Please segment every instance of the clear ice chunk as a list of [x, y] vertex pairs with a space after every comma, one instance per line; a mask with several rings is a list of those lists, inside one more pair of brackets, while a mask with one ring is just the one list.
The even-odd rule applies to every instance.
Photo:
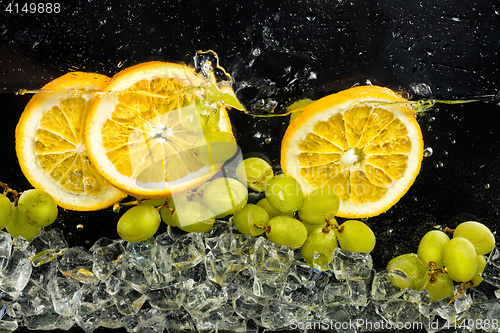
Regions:
[[377, 300], [382, 300], [399, 298], [403, 294], [405, 290], [395, 286], [390, 281], [389, 277], [397, 277], [401, 281], [407, 280], [407, 285], [410, 285], [410, 281], [406, 275], [402, 272], [398, 270], [383, 270], [375, 273], [372, 285], [371, 293], [372, 299]]
[[155, 289], [151, 290], [147, 293], [149, 304], [153, 307], [162, 310], [176, 310], [180, 309], [185, 297], [185, 286], [184, 282], [175, 282], [177, 283], [172, 283], [168, 286], [160, 289]]
[[271, 330], [275, 330], [283, 328], [288, 327], [293, 324], [298, 322], [302, 322], [310, 313], [310, 311], [306, 309], [290, 304], [287, 304], [277, 300], [269, 299], [263, 308], [261, 318], [262, 325], [266, 328]]
[[482, 276], [483, 280], [492, 285], [500, 288], [500, 247], [495, 246], [491, 252], [488, 258], [487, 262], [483, 271]]
[[186, 292], [186, 296], [183, 302], [184, 307], [193, 317], [198, 318], [203, 317], [207, 313], [216, 309], [226, 302], [228, 298], [226, 290], [223, 289], [218, 285], [210, 281], [206, 281], [196, 285], [191, 289]]
[[31, 259], [34, 267], [36, 267], [44, 264], [49, 262], [62, 255], [68, 247], [68, 245], [61, 230], [56, 228], [52, 229], [46, 230], [45, 229], [32, 240], [26, 250], [34, 256]]
[[52, 300], [49, 293], [37, 283], [30, 279], [30, 280], [20, 295], [17, 300], [18, 308], [19, 313], [24, 317], [39, 315], [52, 310], [53, 306]]
[[50, 309], [50, 310], [39, 315], [30, 316], [23, 318], [23, 323], [25, 327], [29, 330], [43, 331], [56, 330], [61, 330], [66, 331], [73, 327], [75, 323], [73, 318], [65, 316], [60, 315], [53, 310], [55, 309]]
[[12, 296], [17, 297], [28, 283], [33, 268], [27, 253], [16, 248], [13, 249], [7, 264], [4, 269], [0, 271], [0, 290], [9, 294]]
[[80, 282], [85, 283], [96, 283], [100, 281], [98, 277], [92, 272], [93, 264], [93, 256], [84, 249], [80, 247], [74, 247], [66, 250], [62, 256], [59, 260], [59, 264], [58, 268], [60, 272], [66, 276], [74, 279]]
[[342, 280], [346, 279], [350, 280], [355, 279], [368, 279], [372, 273], [373, 261], [371, 255], [367, 253], [351, 252], [343, 250], [338, 246], [333, 253], [333, 259], [330, 263], [329, 266], [338, 280]]
[[205, 250], [205, 245], [202, 237], [200, 233], [189, 233], [177, 239], [171, 248], [171, 261], [176, 270], [183, 270], [197, 265], [202, 262]]
[[126, 252], [122, 240], [114, 240], [107, 238], [101, 238], [96, 241], [90, 249], [94, 259], [92, 271], [101, 281], [105, 281], [116, 269], [122, 262], [123, 256]]
[[72, 316], [73, 312], [72, 311], [73, 297], [80, 288], [80, 283], [77, 281], [69, 278], [63, 277], [56, 277], [47, 284], [47, 290], [50, 294], [55, 312], [63, 316]]
[[8, 232], [0, 231], [0, 271], [1, 271], [7, 266], [8, 260], [11, 254], [12, 248], [12, 238]]

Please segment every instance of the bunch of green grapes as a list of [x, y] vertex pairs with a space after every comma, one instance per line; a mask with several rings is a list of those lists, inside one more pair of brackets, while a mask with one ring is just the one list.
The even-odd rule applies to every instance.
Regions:
[[[404, 254], [392, 259], [387, 266], [387, 270], [400, 270], [409, 278], [409, 283], [397, 277], [389, 277], [394, 285], [403, 289], [408, 287], [417, 290], [426, 289], [432, 302], [447, 297], [459, 296], [454, 294], [455, 282], [460, 283], [460, 293], [464, 292], [469, 287], [476, 287], [483, 281], [481, 275], [486, 263], [485, 254], [489, 253], [495, 246], [495, 240], [494, 236], [488, 227], [481, 223], [473, 221], [460, 223], [455, 230], [446, 228], [442, 231], [438, 230], [429, 231], [422, 237], [416, 253]], [[451, 240], [446, 232], [452, 232]]]
[[317, 189], [313, 191], [305, 197], [300, 184], [293, 177], [284, 174], [274, 175], [272, 167], [264, 160], [253, 156], [241, 162], [236, 169], [236, 176], [241, 181], [246, 181], [248, 187], [255, 191], [264, 192], [265, 196], [255, 204], [248, 204], [239, 212], [233, 216], [233, 223], [239, 231], [245, 234], [255, 236], [265, 233], [266, 237], [273, 243], [288, 246], [293, 249], [301, 248], [301, 253], [305, 261], [312, 267], [323, 270], [328, 269], [328, 264], [333, 258], [333, 252], [339, 245], [346, 251], [371, 253], [375, 245], [375, 237], [372, 231], [367, 225], [360, 221], [348, 220], [339, 226], [334, 218], [339, 209], [340, 202], [338, 196], [328, 187]]
[[22, 192], [20, 196], [14, 191], [16, 197], [14, 203], [4, 194], [0, 194], [0, 230], [6, 228], [13, 238], [21, 236], [27, 240], [30, 241], [41, 232], [41, 229], [50, 225], [55, 221], [58, 215], [58, 207], [52, 196], [43, 190], [31, 189], [26, 191]]

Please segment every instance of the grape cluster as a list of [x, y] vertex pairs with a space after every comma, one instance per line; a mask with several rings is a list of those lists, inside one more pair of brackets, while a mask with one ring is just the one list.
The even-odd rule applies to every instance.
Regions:
[[[339, 208], [339, 197], [327, 188], [320, 188], [305, 196], [298, 181], [289, 175], [281, 174], [275, 175], [272, 166], [260, 157], [250, 157], [240, 162], [235, 169], [233, 178], [225, 175], [203, 184], [195, 190], [171, 198], [161, 199], [136, 200], [134, 207], [130, 208], [118, 221], [117, 230], [121, 238], [130, 242], [139, 242], [151, 237], [157, 232], [161, 220], [168, 225], [179, 228], [186, 232], [206, 232], [211, 229], [216, 219], [230, 218], [237, 230], [245, 235], [256, 236], [265, 234], [269, 241], [295, 249], [300, 249], [304, 260], [312, 267], [325, 271], [333, 258], [333, 251], [339, 246], [347, 251], [371, 253], [375, 245], [375, 237], [371, 229], [362, 221], [348, 220], [339, 225], [334, 218]], [[248, 203], [249, 193], [247, 187], [254, 193], [260, 193], [255, 203]]]
[[236, 175], [239, 180], [247, 183], [248, 187], [255, 191], [265, 192], [265, 196], [255, 204], [248, 204], [233, 216], [232, 220], [236, 228], [244, 234], [256, 236], [264, 233], [269, 240], [277, 244], [288, 246], [293, 249], [301, 249], [302, 257], [310, 266], [320, 270], [328, 270], [328, 264], [332, 261], [334, 249], [339, 246], [347, 251], [371, 253], [375, 245], [375, 237], [371, 229], [363, 221], [349, 220], [339, 225], [334, 217], [338, 211], [340, 203], [338, 196], [328, 187], [319, 188], [304, 196], [301, 186], [293, 177], [283, 174], [274, 175], [272, 167], [264, 160], [253, 156], [241, 162], [236, 169]]
[[[58, 215], [58, 208], [56, 203], [52, 197], [46, 191], [35, 189], [31, 189], [23, 192], [19, 195], [16, 191], [12, 190], [2, 183], [2, 185], [6, 190], [4, 194], [0, 194], [0, 230], [6, 228], [13, 238], [21, 236], [30, 241], [41, 232], [41, 229], [50, 225], [55, 221]], [[6, 194], [10, 192], [14, 194], [14, 203], [9, 199]]]
[[[431, 301], [436, 301], [448, 297], [453, 299], [470, 287], [477, 287], [482, 281], [481, 275], [486, 263], [485, 254], [489, 253], [495, 246], [495, 238], [489, 228], [483, 224], [475, 221], [468, 221], [460, 224], [454, 229], [434, 230], [427, 232], [422, 238], [418, 246], [417, 253], [407, 253], [394, 258], [387, 265], [387, 270], [397, 270], [403, 272], [408, 279], [404, 278], [397, 274], [388, 274], [389, 278], [394, 285], [402, 289], [409, 288], [417, 290], [425, 289], [430, 297]], [[459, 293], [455, 295], [455, 282], [460, 284]], [[450, 240], [447, 232], [453, 233]]]

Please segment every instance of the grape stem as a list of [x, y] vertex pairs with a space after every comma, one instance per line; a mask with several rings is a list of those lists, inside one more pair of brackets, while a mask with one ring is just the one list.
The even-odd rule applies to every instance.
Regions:
[[17, 191], [11, 188], [5, 183], [1, 181], [0, 182], [0, 187], [1, 185], [4, 189], [3, 195], [7, 196], [10, 192], [13, 196], [14, 200], [14, 204], [16, 207], [20, 196], [20, 193]]
[[448, 303], [449, 304], [451, 304], [454, 300], [460, 296], [460, 295], [465, 294], [466, 290], [472, 285], [472, 281], [468, 281], [470, 282], [465, 283], [465, 289], [464, 286], [464, 282], [460, 283], [459, 288], [459, 290], [452, 298]]
[[447, 232], [452, 233], [456, 230], [454, 229], [450, 229], [452, 228], [445, 227], [443, 230], [443, 232]]
[[254, 228], [255, 227], [259, 229], [262, 229], [266, 231], [268, 234], [271, 230], [271, 227], [270, 226], [266, 226], [254, 224]]

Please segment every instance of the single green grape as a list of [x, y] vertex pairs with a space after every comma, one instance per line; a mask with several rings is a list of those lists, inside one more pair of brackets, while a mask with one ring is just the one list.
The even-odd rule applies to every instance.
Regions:
[[270, 219], [276, 216], [281, 215], [287, 215], [291, 217], [293, 217], [293, 211], [292, 213], [284, 214], [274, 208], [269, 202], [267, 198], [262, 198], [262, 199], [258, 201], [256, 205], [260, 206], [261, 207], [266, 210]]
[[145, 204], [147, 205], [138, 205], [131, 208], [124, 213], [120, 218], [117, 224], [117, 232], [122, 239], [128, 242], [138, 242], [143, 241], [153, 236], [158, 230], [161, 220], [160, 214], [154, 206]]
[[468, 239], [461, 237], [454, 237], [445, 246], [443, 254], [443, 260], [448, 276], [453, 280], [457, 282], [469, 282], [473, 277], [477, 268], [477, 254], [473, 244]]
[[12, 202], [8, 199], [8, 197], [0, 193], [0, 230], [4, 229], [10, 221], [10, 220], [14, 206]]
[[175, 206], [173, 202], [172, 198], [168, 198], [166, 202], [166, 205], [161, 208], [159, 212], [161, 217], [161, 220], [168, 225], [172, 226], [176, 226], [174, 221], [173, 218], [173, 213], [175, 210]]
[[233, 214], [239, 211], [247, 204], [248, 196], [248, 191], [245, 185], [233, 178], [221, 177], [223, 178], [218, 178], [210, 182], [203, 190], [203, 202], [207, 208], [215, 214], [217, 218], [222, 218], [228, 215]]
[[265, 190], [267, 182], [274, 177], [274, 173], [272, 168], [269, 163], [261, 158], [256, 157], [252, 157], [244, 160], [239, 163], [235, 171], [235, 175], [237, 179], [241, 182], [245, 184], [251, 189], [258, 192], [262, 192]]
[[327, 227], [315, 229], [313, 232], [309, 233], [306, 240], [302, 246], [301, 251], [302, 258], [312, 267], [321, 271], [328, 270], [328, 265], [333, 259], [333, 253], [338, 244], [334, 231]]
[[482, 255], [478, 255], [477, 258], [477, 266], [476, 271], [472, 279], [472, 287], [476, 287], [483, 281], [482, 274], [487, 262], [486, 258]]
[[333, 218], [337, 213], [339, 209], [340, 201], [337, 195], [328, 187], [323, 187], [314, 190], [305, 197], [302, 204], [298, 210], [299, 216], [303, 223], [306, 223], [312, 225], [325, 225], [326, 220]]
[[495, 238], [493, 234], [489, 228], [483, 224], [479, 222], [471, 221], [460, 223], [456, 228], [453, 233], [453, 237], [462, 237], [467, 239], [472, 242], [475, 248], [478, 255], [483, 255], [489, 253], [494, 248], [495, 244]]
[[23, 192], [21, 195], [18, 202], [18, 209], [23, 215], [26, 220], [26, 222], [37, 226], [41, 228], [48, 226], [54, 222], [58, 215], [58, 207], [55, 201], [50, 194], [42, 190], [35, 189], [31, 189]]
[[423, 263], [428, 266], [433, 264], [433, 268], [439, 268], [443, 266], [443, 250], [446, 245], [450, 240], [447, 234], [442, 231], [438, 230], [431, 230], [424, 235], [421, 240], [419, 244], [417, 252], [418, 256]]
[[375, 236], [372, 230], [364, 223], [360, 221], [354, 220], [347, 220], [338, 227], [334, 229], [340, 246], [343, 250], [351, 252], [360, 252], [369, 253], [373, 250], [375, 246], [376, 240]]
[[25, 239], [30, 242], [41, 232], [41, 227], [34, 224], [28, 222], [29, 220], [17, 207], [13, 207], [13, 208], [10, 220], [6, 227], [7, 232], [8, 231], [12, 238], [15, 238], [21, 236]]
[[292, 213], [298, 210], [302, 204], [303, 200], [303, 192], [301, 186], [296, 179], [291, 176], [282, 174], [276, 176], [267, 183], [265, 191], [265, 195], [269, 202], [274, 208], [282, 213]]
[[388, 277], [392, 284], [402, 289], [411, 288], [409, 289], [419, 290], [423, 288], [425, 284], [428, 270], [427, 266], [420, 260], [418, 255], [414, 253], [408, 253], [396, 257], [389, 261], [387, 265], [387, 270], [398, 270], [402, 272], [407, 276], [411, 283], [408, 285], [407, 281], [402, 279], [396, 275], [389, 275]]
[[267, 226], [263, 227], [266, 231], [266, 236], [268, 240], [276, 244], [287, 246], [293, 249], [298, 249], [303, 245], [307, 238], [307, 230], [303, 224], [298, 220], [286, 215], [281, 215], [271, 218], [268, 223]]
[[253, 204], [247, 204], [243, 209], [233, 215], [233, 222], [236, 228], [242, 233], [246, 235], [255, 236], [262, 234], [265, 230], [262, 228], [258, 228], [255, 226], [267, 226], [269, 219], [267, 212], [261, 207]]
[[211, 211], [205, 206], [201, 203], [196, 201], [191, 201], [181, 205], [178, 205], [173, 214], [173, 218], [174, 224], [182, 230], [189, 232], [205, 232], [209, 231], [212, 227], [215, 221], [215, 214]]
[[223, 131], [206, 132], [204, 136], [197, 140], [194, 146], [194, 151], [198, 160], [205, 165], [213, 165], [225, 162], [235, 155], [238, 150], [235, 138], [230, 132]]
[[454, 297], [454, 284], [452, 279], [446, 274], [441, 273], [432, 276], [425, 282], [427, 282], [424, 288], [430, 296], [431, 303], [447, 297]]

